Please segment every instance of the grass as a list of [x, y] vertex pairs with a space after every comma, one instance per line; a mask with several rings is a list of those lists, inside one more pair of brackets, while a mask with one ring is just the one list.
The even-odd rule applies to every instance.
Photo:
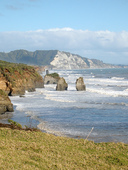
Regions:
[[19, 63], [21, 64], [7, 62], [5, 61], [0, 60], [0, 69], [1, 75], [2, 73], [5, 77], [9, 78], [9, 76], [11, 76], [15, 73], [17, 72], [18, 73], [23, 76], [24, 76], [24, 73], [28, 71], [31, 72], [32, 75], [38, 77], [39, 77], [39, 74], [35, 71], [34, 67], [26, 65], [27, 64], [23, 64]]
[[7, 96], [7, 95], [1, 88], [0, 90], [0, 96], [8, 97]]
[[[11, 83], [12, 87], [15, 87], [17, 83], [15, 82], [19, 79], [25, 79], [27, 80], [29, 76], [29, 80], [30, 79], [36, 80], [36, 81], [41, 79], [42, 78], [39, 73], [35, 71], [34, 67], [26, 65], [27, 64], [22, 64], [12, 63], [0, 60], [0, 77], [2, 77], [3, 76], [7, 81]], [[28, 77], [26, 76], [24, 75], [28, 75]]]
[[0, 169], [26, 169], [32, 170], [34, 169], [38, 170], [39, 169], [43, 170], [48, 169], [53, 169], [58, 170], [56, 169], [79, 170], [77, 169], [84, 170], [92, 170], [90, 169], [106, 170], [110, 169], [113, 170], [124, 169], [124, 170], [128, 169], [128, 145], [123, 143], [94, 143], [94, 142], [82, 139], [75, 139], [63, 137], [58, 137], [53, 135], [40, 132], [31, 131], [27, 131], [5, 128], [0, 128]]
[[47, 74], [47, 76], [50, 76], [54, 78], [60, 78], [58, 73], [50, 73], [52, 74]]

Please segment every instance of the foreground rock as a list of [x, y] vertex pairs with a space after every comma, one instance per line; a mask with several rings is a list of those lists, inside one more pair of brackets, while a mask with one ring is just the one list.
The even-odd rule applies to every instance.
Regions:
[[53, 74], [49, 74], [45, 75], [44, 80], [44, 84], [57, 84], [59, 79], [60, 79], [59, 75], [56, 73], [51, 73]]
[[68, 86], [68, 85], [63, 77], [61, 78], [60, 78], [57, 84], [56, 89], [58, 91], [62, 91], [67, 90]]
[[76, 90], [79, 91], [85, 91], [86, 89], [84, 82], [83, 77], [79, 77], [76, 81]]
[[0, 114], [4, 114], [6, 112], [13, 112], [13, 105], [10, 100], [6, 93], [2, 90], [0, 88]]

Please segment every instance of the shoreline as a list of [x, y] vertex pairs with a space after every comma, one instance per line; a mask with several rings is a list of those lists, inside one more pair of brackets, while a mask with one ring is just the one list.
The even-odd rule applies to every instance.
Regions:
[[[22, 111], [16, 110], [16, 105], [14, 105], [14, 112], [7, 112], [4, 114], [0, 115], [0, 123], [10, 124], [8, 123], [8, 119], [11, 119], [16, 122], [21, 124], [22, 126], [23, 127], [28, 126], [26, 127], [33, 128], [37, 128], [42, 132], [48, 134], [52, 134], [59, 137], [64, 137], [76, 139], [84, 139], [84, 141], [89, 133], [85, 136], [81, 136], [77, 135], [67, 134], [60, 131], [55, 131], [51, 129], [48, 129], [44, 126], [38, 127], [42, 124], [46, 125], [45, 124], [45, 121], [44, 121], [37, 117], [39, 116], [33, 116], [31, 113]], [[117, 142], [122, 142], [126, 144], [128, 144], [128, 142], [125, 142], [121, 140], [118, 140], [122, 138], [120, 138], [112, 136], [100, 136], [100, 135], [95, 137], [90, 135], [88, 139], [90, 141], [94, 141], [96, 143], [100, 143], [105, 142], [109, 143], [110, 142], [119, 143]]]
[[57, 137], [60, 138], [60, 137], [70, 139], [83, 140], [96, 143], [98, 144], [103, 143], [109, 143], [107, 144], [112, 143], [118, 144], [119, 143], [123, 143], [127, 145], [128, 145], [128, 143], [117, 141], [110, 140], [109, 142], [107, 138], [107, 141], [104, 141], [96, 142], [96, 138], [98, 140], [100, 137], [99, 138], [91, 137], [87, 139], [86, 138], [82, 138], [81, 136], [65, 135], [64, 135], [60, 132], [56, 133], [55, 131], [51, 131], [53, 132], [51, 133], [44, 129], [44, 130], [39, 129], [37, 125], [37, 127], [25, 127], [27, 128], [23, 127], [21, 128], [12, 124], [6, 123], [1, 123], [1, 120], [0, 123], [0, 128], [6, 128], [18, 130], [29, 131], [35, 131], [47, 134], [48, 135], [52, 135]]
[[[95, 143], [121, 143], [119, 142], [126, 144], [128, 144], [127, 142], [123, 142], [118, 140], [113, 140], [111, 136], [100, 137], [99, 135], [99, 137], [95, 137], [89, 136], [86, 140], [87, 136], [85, 137], [81, 136], [76, 136], [69, 134], [65, 134], [61, 132], [52, 130], [53, 129], [47, 129], [42, 126], [40, 128], [38, 127], [42, 124], [45, 124], [45, 122], [40, 122], [38, 118], [36, 120], [32, 118], [31, 117], [30, 115], [26, 115], [26, 117], [23, 117], [21, 118], [25, 120], [27, 118], [31, 121], [29, 122], [30, 121], [26, 121], [26, 124], [24, 120], [24, 123], [23, 124], [19, 122], [14, 119], [11, 119], [22, 125], [22, 129], [18, 129], [19, 130], [25, 130], [25, 126], [28, 127], [29, 130], [32, 131], [31, 129], [36, 129], [41, 132], [46, 134], [53, 135], [59, 137], [63, 137], [73, 139], [80, 139], [78, 140], [82, 139], [84, 140], [93, 141]], [[13, 114], [12, 112], [10, 116], [9, 114], [11, 113], [5, 113], [5, 115], [1, 115], [0, 116], [0, 127], [5, 127], [6, 129], [7, 125], [9, 129], [10, 127], [11, 124], [8, 123], [8, 119], [9, 119], [13, 118]], [[17, 129], [17, 128], [12, 127], [11, 129]], [[5, 118], [1, 119], [2, 116]], [[15, 110], [14, 111], [15, 113]]]
[[[19, 109], [18, 107], [16, 110], [16, 108], [18, 105], [16, 101], [16, 103], [17, 105], [14, 105], [14, 111], [9, 118], [11, 117], [12, 119], [13, 120], [20, 123], [21, 124], [33, 127], [39, 127], [39, 126], [42, 121], [43, 124], [43, 120], [42, 120], [37, 116], [37, 119], [35, 119], [34, 115], [39, 115], [37, 114], [36, 114], [36, 110], [34, 111], [28, 109], [28, 113], [26, 109], [24, 109], [24, 105]], [[99, 131], [97, 131], [97, 129], [94, 129], [94, 131], [96, 130], [96, 135], [94, 134], [93, 136], [93, 134], [89, 136], [89, 140], [93, 141], [97, 143], [104, 142], [116, 142], [114, 143], [121, 142], [128, 143], [128, 139], [127, 141], [125, 134], [115, 133], [115, 135], [110, 133], [110, 134], [103, 133], [99, 133]], [[72, 133], [69, 134], [63, 133], [63, 129], [62, 131], [58, 131], [62, 129], [60, 129], [57, 131], [51, 130], [53, 129], [47, 129], [51, 126], [44, 126], [44, 128], [40, 128], [42, 132], [44, 132], [50, 134], [54, 134], [56, 136], [62, 136], [77, 139], [86, 139], [86, 138], [88, 134], [86, 134], [86, 137], [84, 134], [81, 136], [79, 136], [79, 133], [75, 133], [78, 135], [76, 135]], [[26, 101], [25, 98], [27, 97], [27, 93], [26, 95], [25, 93], [24, 98], [21, 98]], [[89, 126], [90, 130], [88, 128], [87, 133], [88, 133], [92, 130], [91, 129]], [[4, 118], [4, 119], [8, 118], [9, 114], [5, 114], [7, 115]], [[5, 122], [7, 120], [2, 120], [2, 122]], [[56, 112], [56, 110], [54, 110], [54, 115]], [[85, 126], [85, 130], [86, 132], [86, 128]], [[43, 92], [40, 93], [43, 94]], [[42, 112], [44, 111], [42, 110], [41, 110]], [[24, 110], [26, 111], [21, 111]], [[38, 114], [38, 109], [37, 112]], [[101, 129], [102, 131], [102, 126]], [[47, 125], [47, 121], [46, 124]], [[94, 128], [96, 128], [95, 126]], [[110, 132], [109, 130], [108, 132]], [[31, 94], [30, 95], [31, 97]], [[24, 103], [25, 105], [25, 102]], [[61, 114], [61, 111], [60, 112]], [[47, 112], [46, 113], [47, 115]], [[44, 122], [45, 124], [45, 121]], [[110, 135], [112, 136], [109, 136]]]

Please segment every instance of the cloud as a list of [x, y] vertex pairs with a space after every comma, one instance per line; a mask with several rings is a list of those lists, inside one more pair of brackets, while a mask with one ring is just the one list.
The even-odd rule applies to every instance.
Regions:
[[9, 51], [19, 49], [24, 49], [32, 51], [39, 50], [45, 50], [56, 49], [58, 50], [70, 52], [81, 55], [81, 56], [89, 58], [94, 58], [102, 60], [105, 62], [109, 63], [122, 64], [128, 64], [128, 32], [124, 31], [120, 32], [100, 31], [79, 30], [75, 30], [70, 28], [55, 28], [57, 29], [41, 30], [32, 31], [20, 32], [0, 32], [0, 51]]

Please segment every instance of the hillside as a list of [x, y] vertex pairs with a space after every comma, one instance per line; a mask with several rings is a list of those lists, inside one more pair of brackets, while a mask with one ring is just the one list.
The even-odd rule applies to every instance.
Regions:
[[55, 50], [48, 50], [50, 51], [45, 50], [41, 51], [39, 50], [34, 52], [30, 52], [26, 50], [14, 50], [16, 51], [12, 51], [8, 53], [6, 53], [0, 52], [0, 60], [3, 60], [9, 62], [18, 63], [22, 63], [30, 65], [49, 65], [50, 63], [54, 58], [54, 57], [57, 53], [57, 51]]
[[6, 94], [11, 95], [21, 95], [25, 93], [25, 90], [32, 91], [34, 91], [36, 87], [43, 87], [43, 81], [42, 76], [39, 75], [39, 73], [37, 73], [33, 67], [25, 65], [26, 64], [19, 64], [2, 61], [0, 59], [0, 89], [2, 89]]
[[34, 91], [36, 87], [37, 88], [40, 87], [44, 87], [43, 77], [38, 74], [33, 67], [22, 64], [11, 63], [3, 61], [0, 60], [0, 114], [2, 114], [9, 111], [9, 112], [13, 110], [13, 106], [8, 96], [15, 95], [23, 95], [25, 92], [25, 90], [30, 91]]
[[102, 61], [95, 59], [90, 59], [83, 57], [80, 56], [76, 54], [71, 54], [71, 53], [54, 50], [38, 50], [34, 52], [30, 52], [25, 50], [16, 50], [8, 53], [5, 53], [1, 52], [0, 55], [0, 60], [2, 60], [15, 63], [23, 63], [31, 65], [48, 66], [53, 69], [77, 69], [96, 68], [113, 68], [122, 67], [124, 66], [119, 66], [103, 63]]
[[18, 130], [4, 128], [0, 128], [0, 168], [2, 170], [31, 170], [89, 170], [128, 170], [128, 144], [120, 143], [95, 143], [92, 141], [81, 139], [73, 139], [64, 137], [60, 137], [52, 135], [46, 133], [30, 131]]

